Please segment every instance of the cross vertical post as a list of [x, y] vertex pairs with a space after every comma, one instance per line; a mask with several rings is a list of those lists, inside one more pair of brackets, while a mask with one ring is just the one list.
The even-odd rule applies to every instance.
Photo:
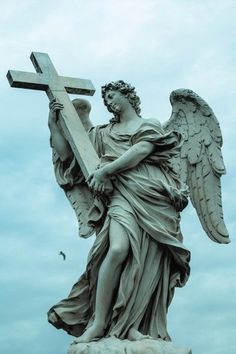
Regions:
[[97, 154], [69, 97], [68, 93], [70, 93], [93, 96], [95, 90], [93, 85], [90, 80], [59, 76], [50, 58], [47, 53], [33, 52], [30, 57], [37, 73], [32, 73], [28, 72], [9, 70], [7, 74], [7, 78], [11, 87], [39, 90], [45, 91], [50, 101], [54, 98], [64, 105], [64, 109], [60, 111], [59, 117], [60, 123], [66, 138], [69, 143], [86, 179], [95, 169], [99, 162]]

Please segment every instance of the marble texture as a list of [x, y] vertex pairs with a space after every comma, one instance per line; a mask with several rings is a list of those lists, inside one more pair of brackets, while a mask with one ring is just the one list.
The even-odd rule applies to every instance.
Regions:
[[190, 349], [179, 346], [171, 342], [167, 342], [162, 340], [157, 340], [145, 339], [138, 341], [121, 340], [114, 337], [106, 338], [97, 341], [87, 343], [83, 343], [71, 344], [67, 354], [190, 354], [192, 353]]

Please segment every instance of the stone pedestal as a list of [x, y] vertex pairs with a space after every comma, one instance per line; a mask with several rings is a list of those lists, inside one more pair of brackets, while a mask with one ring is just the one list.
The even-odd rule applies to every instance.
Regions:
[[104, 338], [98, 341], [94, 341], [89, 343], [80, 343], [74, 344], [72, 343], [68, 351], [68, 354], [192, 354], [191, 350], [174, 344], [171, 342], [166, 342], [162, 340], [142, 339], [144, 340], [137, 341], [121, 340], [114, 337], [110, 337], [108, 338]]

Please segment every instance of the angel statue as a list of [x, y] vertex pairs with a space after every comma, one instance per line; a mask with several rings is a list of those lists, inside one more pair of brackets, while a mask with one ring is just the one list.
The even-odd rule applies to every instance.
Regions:
[[138, 340], [145, 338], [161, 339], [171, 341], [167, 329], [167, 311], [173, 297], [175, 288], [184, 286], [190, 273], [190, 251], [184, 246], [180, 225], [180, 213], [187, 205], [189, 196], [207, 235], [214, 241], [220, 243], [229, 243], [229, 237], [223, 218], [220, 179], [225, 170], [221, 153], [222, 139], [219, 124], [213, 112], [207, 103], [191, 90], [179, 89], [172, 92], [170, 96], [172, 114], [169, 120], [162, 126], [158, 120], [141, 118], [140, 99], [131, 85], [121, 80], [108, 84], [102, 87], [102, 96], [105, 105], [112, 116], [108, 124], [93, 127], [89, 118], [90, 104], [84, 99], [75, 99], [73, 103], [97, 153], [100, 162], [95, 171], [85, 180], [68, 142], [64, 136], [58, 120], [58, 112], [63, 109], [63, 105], [57, 101], [50, 102], [49, 124], [56, 179], [65, 192], [78, 217], [81, 237], [87, 237], [96, 232], [96, 237], [88, 258], [86, 269], [74, 286], [68, 296], [50, 309], [48, 313], [49, 322], [76, 337], [76, 342], [87, 343], [99, 338], [114, 336], [121, 339]]

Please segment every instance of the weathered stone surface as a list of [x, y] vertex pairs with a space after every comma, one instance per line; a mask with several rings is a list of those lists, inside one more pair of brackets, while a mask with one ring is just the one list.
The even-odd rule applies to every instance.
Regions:
[[[7, 76], [11, 86], [45, 90], [51, 102], [48, 123], [51, 135], [51, 145], [57, 182], [64, 190], [78, 218], [80, 224], [86, 226], [81, 236], [88, 237], [96, 230], [96, 239], [89, 255], [86, 270], [74, 285], [69, 295], [51, 308], [47, 314], [50, 323], [76, 337], [80, 343], [73, 343], [69, 349], [69, 354], [188, 354], [192, 351], [163, 340], [170, 338], [167, 329], [167, 313], [174, 294], [174, 288], [184, 286], [189, 276], [190, 253], [183, 244], [180, 228], [180, 213], [187, 205], [189, 188], [191, 199], [204, 229], [213, 242], [228, 243], [229, 237], [223, 219], [220, 178], [225, 172], [221, 151], [222, 139], [218, 121], [208, 104], [192, 91], [183, 89], [175, 90], [170, 97], [173, 108], [170, 120], [163, 126], [155, 119], [142, 119], [140, 101], [133, 86], [123, 81], [112, 82], [102, 87], [102, 97], [108, 110], [113, 116], [108, 124], [93, 127], [89, 119], [89, 104], [80, 100], [73, 106], [66, 92], [92, 95], [94, 90], [89, 80], [60, 77], [46, 53], [33, 53], [31, 59], [38, 74], [9, 71]], [[161, 340], [140, 339], [144, 333]], [[97, 341], [105, 332], [108, 337]]]
[[74, 107], [67, 93], [87, 95], [94, 95], [95, 90], [91, 81], [90, 80], [59, 76], [48, 54], [37, 52], [33, 52], [31, 55], [31, 60], [37, 72], [38, 73], [32, 73], [10, 70], [8, 71], [7, 76], [9, 82], [12, 87], [18, 87], [28, 89], [42, 90], [45, 91], [50, 101], [55, 100], [60, 102], [64, 107], [64, 109], [60, 111], [59, 117], [61, 126], [66, 137], [79, 163], [85, 177], [87, 178], [94, 170], [98, 166], [99, 161], [95, 151], [85, 131], [82, 123], [79, 119]]
[[176, 345], [171, 342], [167, 342], [162, 340], [157, 340], [145, 339], [138, 341], [121, 340], [114, 337], [106, 338], [97, 341], [86, 343], [80, 343], [74, 344], [72, 343], [68, 351], [68, 354], [190, 354], [192, 353], [190, 349], [186, 348]]

